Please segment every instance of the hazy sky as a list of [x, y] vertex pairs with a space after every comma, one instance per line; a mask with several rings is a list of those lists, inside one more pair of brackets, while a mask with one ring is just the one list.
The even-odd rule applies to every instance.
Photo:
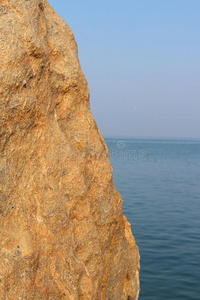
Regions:
[[49, 2], [52, 6], [71, 28], [78, 44], [80, 63], [89, 85], [91, 95], [90, 102], [94, 117], [103, 136], [130, 136], [153, 137], [183, 137], [200, 138], [200, 0], [103, 0], [99, 1], [95, 0], [50, 0]]

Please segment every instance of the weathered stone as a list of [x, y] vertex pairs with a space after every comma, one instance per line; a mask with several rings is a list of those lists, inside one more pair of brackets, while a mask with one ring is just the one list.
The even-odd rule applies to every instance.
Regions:
[[89, 103], [89, 89], [85, 78], [81, 70], [77, 54], [77, 46], [70, 28], [66, 24], [54, 11], [46, 1], [38, 0], [2, 0], [0, 4], [0, 158], [0, 300], [35, 299], [111, 299], [138, 299], [139, 289], [139, 253], [131, 232], [130, 226], [122, 212], [122, 200], [113, 183], [108, 150], [92, 116]]

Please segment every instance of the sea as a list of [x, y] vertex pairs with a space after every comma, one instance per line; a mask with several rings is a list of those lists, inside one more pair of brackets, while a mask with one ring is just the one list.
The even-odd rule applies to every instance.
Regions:
[[121, 194], [123, 199], [123, 211], [128, 220], [131, 224], [132, 231], [139, 249], [141, 258], [140, 282], [141, 288], [139, 300], [200, 300], [200, 140], [184, 139], [154, 139], [132, 138], [106, 138], [105, 140], [109, 150], [110, 160], [113, 170], [113, 175], [115, 186]]

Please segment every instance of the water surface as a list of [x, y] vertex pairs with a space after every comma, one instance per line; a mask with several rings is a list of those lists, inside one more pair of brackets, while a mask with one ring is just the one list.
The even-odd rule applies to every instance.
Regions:
[[200, 140], [175, 140], [153, 139], [141, 139], [105, 138], [109, 150], [110, 158], [113, 169], [114, 182], [124, 201], [123, 207], [124, 212], [132, 226], [133, 234], [139, 247], [141, 258], [141, 268], [140, 277], [141, 285], [140, 300], [167, 300], [171, 299], [178, 300], [200, 300]]

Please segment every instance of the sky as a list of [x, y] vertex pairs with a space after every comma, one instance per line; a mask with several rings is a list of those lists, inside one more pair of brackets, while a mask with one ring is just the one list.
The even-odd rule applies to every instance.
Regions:
[[182, 138], [200, 138], [200, 0], [103, 0], [99, 1], [85, 0], [48, 0], [50, 4], [61, 17], [65, 20], [72, 30], [78, 44], [79, 58], [82, 69], [90, 87], [90, 102], [93, 115], [104, 138], [109, 136]]

